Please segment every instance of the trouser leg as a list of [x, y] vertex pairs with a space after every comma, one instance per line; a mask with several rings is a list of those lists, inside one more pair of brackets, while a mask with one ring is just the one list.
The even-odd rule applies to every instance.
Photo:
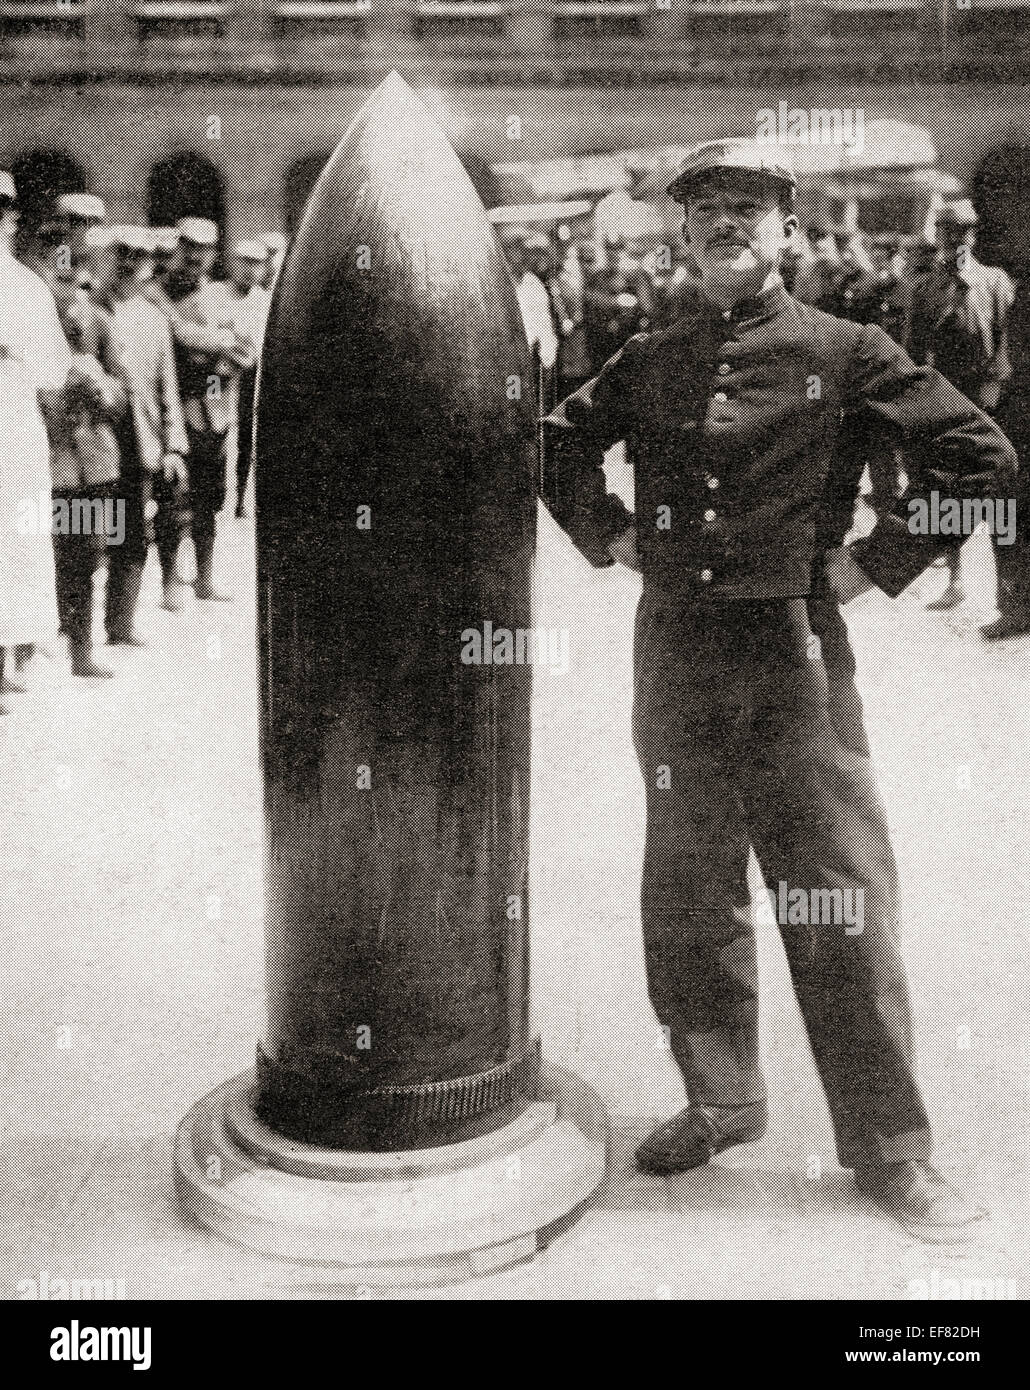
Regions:
[[116, 486], [118, 497], [125, 503], [125, 531], [120, 544], [109, 546], [105, 624], [109, 639], [116, 641], [127, 641], [132, 635], [133, 624], [148, 547], [148, 535], [144, 509], [149, 492], [148, 484], [139, 470], [127, 470]]
[[1030, 624], [1030, 515], [1030, 486], [1023, 460], [1025, 456], [1021, 455], [1015, 498], [1004, 499], [1012, 531], [1004, 534], [1004, 528], [995, 525], [992, 531], [992, 544], [997, 574], [997, 607], [1003, 616], [1021, 624]]
[[57, 565], [63, 572], [61, 586], [64, 590], [64, 608], [62, 622], [71, 647], [77, 650], [88, 650], [92, 644], [93, 606], [93, 577], [98, 561], [89, 537], [80, 536], [59, 537], [60, 558]]
[[[845, 659], [829, 667], [813, 661], [808, 699], [755, 708], [749, 739], [749, 756], [741, 771], [741, 790], [753, 843], [768, 887], [775, 892], [782, 924], [785, 895], [799, 889], [806, 904], [794, 924], [781, 925], [795, 989], [833, 1120], [839, 1161], [846, 1167], [928, 1158], [931, 1145], [929, 1124], [916, 1081], [907, 985], [899, 951], [897, 874], [884, 813], [863, 739], [851, 736], [861, 724], [861, 704]], [[840, 651], [841, 633], [829, 634], [828, 647]]]
[[651, 614], [646, 596], [637, 612], [634, 740], [646, 786], [647, 828], [641, 892], [642, 921], [649, 995], [660, 1025], [668, 1030], [669, 1046], [683, 1076], [690, 1103], [735, 1107], [764, 1100], [765, 1090], [759, 1066], [756, 950], [746, 879], [749, 845], [735, 792], [727, 773], [727, 724], [733, 717], [721, 710], [716, 717], [690, 709], [654, 646]]
[[178, 582], [177, 562], [182, 539], [190, 524], [187, 489], [184, 483], [169, 483], [159, 473], [153, 481], [153, 497], [156, 507], [154, 522], [154, 535], [161, 569], [163, 585], [167, 588]]
[[226, 492], [227, 436], [210, 433], [191, 432], [188, 466], [192, 522], [192, 533], [197, 563], [196, 591], [199, 598], [213, 593], [213, 555], [218, 513], [224, 505]]
[[239, 390], [239, 416], [236, 465], [236, 507], [239, 512], [243, 507], [252, 464], [253, 442], [253, 418], [255, 401], [256, 369], [241, 374]]

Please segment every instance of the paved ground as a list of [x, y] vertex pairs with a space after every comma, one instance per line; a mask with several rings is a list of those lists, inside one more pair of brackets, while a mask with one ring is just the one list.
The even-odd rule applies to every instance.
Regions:
[[[768, 1139], [691, 1175], [654, 1182], [633, 1173], [631, 1147], [649, 1121], [682, 1105], [680, 1088], [645, 999], [637, 900], [644, 798], [629, 739], [631, 617], [639, 582], [626, 571], [594, 573], [542, 517], [535, 622], [571, 631], [570, 672], [539, 672], [536, 682], [532, 878], [534, 1009], [547, 1053], [593, 1084], [617, 1119], [610, 1181], [584, 1216], [532, 1264], [428, 1297], [909, 1298], [913, 1279], [1012, 1279], [1027, 1297], [1027, 984], [1030, 641], [987, 647], [974, 632], [991, 614], [991, 554], [978, 536], [967, 550], [971, 600], [947, 619], [922, 611], [942, 582], [936, 570], [895, 604], [873, 593], [848, 610], [871, 734], [889, 808], [905, 896], [905, 932], [923, 1076], [942, 1166], [987, 1197], [995, 1219], [962, 1258], [918, 1245], [854, 1197], [833, 1156], [829, 1125], [774, 929], [759, 928], [772, 1125]], [[6, 869], [0, 880], [8, 1001], [2, 1024], [5, 1189], [12, 1197], [0, 1281], [5, 1297], [41, 1271], [69, 1278], [124, 1278], [129, 1297], [349, 1297], [331, 1276], [233, 1250], [181, 1221], [171, 1202], [170, 1145], [176, 1123], [199, 1096], [249, 1065], [262, 1023], [261, 821], [257, 768], [252, 523], [222, 520], [221, 572], [238, 597], [231, 606], [193, 604], [177, 618], [157, 609], [156, 559], [147, 575], [139, 622], [150, 648], [109, 654], [119, 678], [100, 684], [72, 680], [60, 649], [32, 663], [29, 695], [9, 697], [0, 728], [0, 834]]]

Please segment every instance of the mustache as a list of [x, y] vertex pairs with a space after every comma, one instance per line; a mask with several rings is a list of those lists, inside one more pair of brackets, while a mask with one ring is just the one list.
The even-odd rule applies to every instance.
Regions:
[[710, 238], [707, 243], [707, 247], [712, 248], [724, 245], [730, 245], [745, 248], [750, 244], [747, 240], [737, 236], [724, 234]]

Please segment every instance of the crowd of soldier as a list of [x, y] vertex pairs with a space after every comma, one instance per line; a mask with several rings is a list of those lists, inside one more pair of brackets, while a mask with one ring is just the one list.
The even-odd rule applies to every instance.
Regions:
[[[0, 411], [7, 417], [0, 438], [0, 682], [7, 694], [22, 688], [3, 673], [8, 650], [19, 667], [57, 625], [67, 638], [73, 673], [88, 679], [113, 675], [93, 654], [94, 575], [107, 563], [104, 623], [109, 645], [143, 646], [134, 621], [148, 550], [155, 543], [162, 575], [162, 606], [171, 613], [181, 610], [180, 549], [191, 535], [196, 565], [194, 596], [204, 602], [226, 600], [214, 583], [214, 546], [232, 459], [236, 466], [236, 516], [243, 517], [250, 467], [256, 370], [274, 278], [286, 244], [277, 236], [238, 241], [228, 249], [225, 278], [212, 278], [219, 250], [219, 227], [207, 219], [186, 216], [174, 227], [110, 226], [102, 200], [85, 192], [60, 196], [49, 218], [19, 238], [18, 191], [9, 174], [0, 173]], [[25, 498], [52, 497], [52, 514], [43, 524], [26, 525]], [[101, 520], [118, 515], [116, 533]]]

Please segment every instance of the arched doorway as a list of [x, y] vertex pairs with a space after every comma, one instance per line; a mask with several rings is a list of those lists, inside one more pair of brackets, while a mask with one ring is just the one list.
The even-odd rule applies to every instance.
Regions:
[[54, 149], [36, 149], [17, 156], [9, 167], [18, 192], [20, 215], [17, 251], [21, 255], [38, 226], [52, 215], [55, 199], [63, 193], [91, 191], [87, 177], [81, 165], [65, 151]]
[[187, 215], [208, 218], [224, 230], [225, 220], [225, 192], [223, 179], [217, 167], [204, 156], [185, 152], [156, 163], [152, 168], [148, 183], [148, 202], [151, 225], [168, 227]]
[[284, 182], [283, 211], [287, 238], [291, 240], [295, 234], [308, 199], [318, 177], [334, 151], [329, 150], [307, 156], [293, 164], [287, 172]]

